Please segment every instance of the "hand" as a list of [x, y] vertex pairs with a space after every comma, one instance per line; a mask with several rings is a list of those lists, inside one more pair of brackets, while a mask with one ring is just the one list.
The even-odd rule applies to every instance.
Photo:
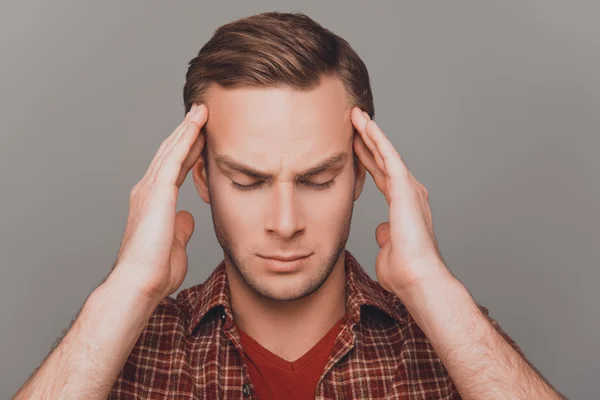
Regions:
[[133, 287], [159, 301], [176, 291], [183, 282], [187, 272], [188, 262], [186, 247], [194, 229], [194, 219], [190, 213], [183, 210], [176, 213], [176, 206], [179, 190], [189, 171], [199, 158], [206, 140], [200, 129], [207, 121], [208, 111], [205, 105], [194, 105], [181, 124], [162, 143], [144, 176], [130, 191], [130, 209], [124, 236], [114, 269], [109, 279], [117, 275], [120, 283], [122, 279], [128, 287]]
[[415, 179], [393, 146], [374, 121], [369, 118], [368, 114], [355, 107], [351, 113], [352, 122], [359, 134], [355, 134], [353, 143], [354, 149], [362, 164], [373, 178], [376, 185], [386, 199], [389, 206], [389, 222], [382, 223], [376, 229], [376, 240], [381, 249], [376, 260], [376, 271], [379, 282], [386, 290], [396, 293], [403, 293], [410, 288], [420, 285], [431, 279], [444, 278], [451, 274], [444, 263], [438, 248], [434, 233], [431, 212], [428, 202], [428, 192], [424, 185]]

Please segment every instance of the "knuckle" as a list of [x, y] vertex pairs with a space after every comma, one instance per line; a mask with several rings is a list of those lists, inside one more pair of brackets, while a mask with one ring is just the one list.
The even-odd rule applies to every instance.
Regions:
[[164, 149], [171, 140], [173, 135], [173, 132], [172, 134], [168, 136], [162, 141], [160, 146], [159, 149], [160, 150]]
[[167, 143], [169, 140], [169, 138], [165, 138], [155, 153], [154, 159], [155, 159], [159, 158], [163, 151], [167, 145]]
[[139, 192], [139, 183], [135, 185], [134, 185], [130, 191], [129, 195], [130, 199], [132, 199], [136, 197], [138, 192]]
[[135, 201], [139, 196], [139, 195], [141, 192], [144, 184], [144, 180], [142, 178], [142, 180], [135, 184], [131, 189], [129, 195], [129, 197], [131, 201]]
[[413, 181], [413, 177], [408, 168], [404, 168], [400, 170], [400, 176], [404, 179], [409, 182]]

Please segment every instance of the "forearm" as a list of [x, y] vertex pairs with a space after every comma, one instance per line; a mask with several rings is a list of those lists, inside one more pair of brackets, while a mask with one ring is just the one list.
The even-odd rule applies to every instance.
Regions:
[[450, 275], [448, 277], [411, 290], [407, 293], [397, 293], [414, 319], [432, 344], [456, 386], [463, 399], [481, 399], [485, 398], [504, 399], [529, 399], [533, 398], [554, 399], [562, 399], [531, 367], [518, 353], [496, 330], [479, 308], [462, 283]]
[[137, 340], [147, 323], [159, 301], [146, 299], [130, 288], [125, 287], [115, 279], [110, 278], [96, 289], [88, 298], [75, 322], [64, 338], [39, 368], [14, 397], [14, 399], [73, 399], [77, 398], [96, 399], [106, 399]]

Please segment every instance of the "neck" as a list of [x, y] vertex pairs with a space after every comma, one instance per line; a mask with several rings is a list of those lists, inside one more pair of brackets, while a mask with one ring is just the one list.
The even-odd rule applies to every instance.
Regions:
[[284, 359], [292, 361], [300, 357], [320, 340], [346, 312], [346, 295], [345, 252], [342, 252], [329, 277], [319, 289], [310, 295], [294, 301], [277, 301], [266, 299], [258, 295], [239, 278], [231, 266], [226, 264], [231, 300], [231, 304], [235, 325], [268, 350]]

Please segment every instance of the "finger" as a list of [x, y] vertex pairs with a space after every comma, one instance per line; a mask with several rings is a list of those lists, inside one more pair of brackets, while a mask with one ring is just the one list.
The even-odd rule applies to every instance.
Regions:
[[188, 127], [190, 122], [197, 118], [202, 111], [200, 105], [194, 104], [192, 113], [191, 109], [189, 115], [183, 124], [177, 129], [173, 133], [170, 137], [165, 145], [161, 154], [157, 158], [150, 173], [150, 178], [155, 179], [157, 173], [166, 155], [171, 150], [173, 146], [177, 144], [181, 137]]
[[206, 139], [204, 134], [201, 130], [198, 137], [192, 146], [190, 152], [184, 161], [182, 165], [180, 173], [176, 183], [178, 187], [181, 187], [187, 175], [191, 169], [196, 163], [199, 159], [203, 149], [205, 145]]
[[194, 231], [195, 223], [193, 216], [189, 212], [184, 210], [180, 210], [176, 215], [175, 220], [175, 225], [174, 234], [175, 238], [182, 246], [185, 249]]
[[372, 154], [362, 139], [359, 133], [354, 134], [354, 150], [362, 164], [365, 168], [371, 175], [376, 185], [381, 192], [385, 195], [387, 190], [386, 179], [385, 175], [382, 170], [378, 167]]
[[156, 165], [158, 161], [162, 158], [166, 148], [169, 147], [173, 140], [180, 135], [180, 134], [184, 129], [191, 116], [195, 113], [197, 106], [195, 103], [190, 110], [186, 115], [184, 119], [176, 129], [165, 139], [164, 139], [156, 153], [149, 167], [145, 176], [154, 176], [156, 169]]
[[380, 224], [379, 224], [376, 229], [376, 240], [380, 248], [382, 248], [386, 245], [389, 240], [390, 236], [390, 224], [389, 222], [385, 222]]
[[194, 227], [194, 218], [190, 213], [184, 210], [180, 210], [175, 217], [175, 223], [174, 238], [170, 256], [171, 274], [171, 278], [173, 283], [172, 287], [177, 288], [183, 283], [188, 269], [188, 258], [186, 248], [193, 233]]
[[[374, 158], [376, 161], [378, 166], [383, 172], [385, 175], [385, 166], [382, 158], [380, 154], [372, 140], [366, 132], [365, 135], [368, 141], [370, 148], [369, 146], [370, 151], [374, 154]], [[368, 120], [368, 116], [365, 112], [365, 118], [367, 118], [367, 125], [370, 120], [369, 118]], [[366, 123], [365, 125], [365, 133], [366, 131]]]
[[375, 121], [371, 120], [367, 124], [365, 128], [366, 133], [373, 141], [377, 149], [383, 160], [385, 171], [387, 176], [395, 179], [400, 178], [407, 182], [409, 173], [405, 164], [391, 143], [378, 126]]
[[369, 120], [365, 116], [361, 110], [358, 107], [353, 110], [351, 117], [352, 121], [364, 142], [373, 156], [378, 166], [383, 172], [385, 175], [385, 167], [382, 159], [378, 152], [376, 147], [372, 140], [366, 132], [366, 126]]
[[197, 111], [197, 117], [192, 117], [177, 143], [174, 144], [169, 152], [165, 154], [162, 161], [158, 167], [156, 174], [157, 179], [165, 179], [170, 184], [177, 184], [182, 168], [184, 162], [188, 156], [194, 144], [199, 137], [201, 128], [205, 123], [207, 119], [207, 110], [205, 106], [201, 105]]
[[[203, 116], [203, 112], [206, 110], [206, 106], [199, 104], [198, 105], [194, 104], [196, 107], [193, 113], [191, 113], [188, 119], [188, 124], [190, 121], [194, 121], [200, 126], [202, 122], [201, 120]], [[185, 127], [184, 129], [179, 130], [177, 134], [165, 148], [164, 154], [167, 154], [181, 139], [185, 131]]]
[[365, 111], [361, 111], [365, 118], [365, 122], [364, 126], [365, 136], [366, 137], [369, 148], [372, 152], [377, 163], [380, 169], [382, 169], [382, 170], [385, 175], [385, 167], [383, 161], [379, 152], [373, 141], [367, 133], [366, 130], [366, 126], [371, 119], [369, 115]]

